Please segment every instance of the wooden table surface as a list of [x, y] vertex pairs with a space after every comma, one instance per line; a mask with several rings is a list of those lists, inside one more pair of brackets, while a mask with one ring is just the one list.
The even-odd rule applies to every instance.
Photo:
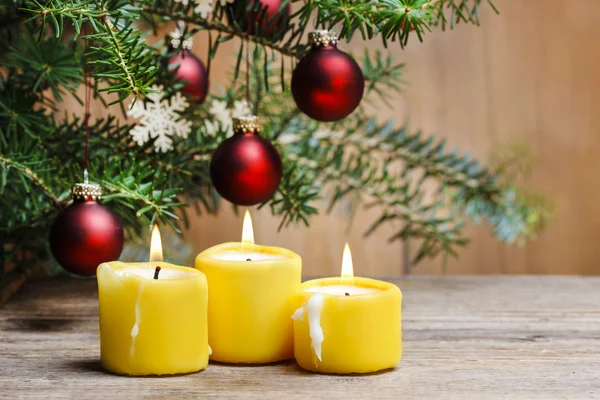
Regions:
[[143, 398], [304, 399], [489, 399], [581, 399], [600, 398], [600, 278], [578, 277], [416, 277], [396, 282], [404, 292], [403, 318], [404, 354], [400, 364], [395, 370], [363, 376], [317, 375], [303, 371], [292, 361], [267, 366], [233, 366], [211, 363], [204, 372], [174, 377], [131, 378], [112, 375], [103, 371], [99, 363], [99, 344], [95, 279], [46, 280], [27, 283], [0, 311], [0, 399], [32, 398], [123, 399]]

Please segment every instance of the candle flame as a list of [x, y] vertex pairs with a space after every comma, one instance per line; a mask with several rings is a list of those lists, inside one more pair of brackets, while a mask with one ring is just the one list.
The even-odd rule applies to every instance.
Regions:
[[149, 262], [163, 261], [163, 255], [161, 237], [159, 229], [157, 225], [154, 225], [152, 231], [151, 239], [150, 252]]
[[246, 210], [243, 223], [242, 236], [242, 246], [247, 245], [251, 247], [254, 245], [254, 237], [252, 220], [249, 211], [250, 210]]
[[352, 284], [354, 275], [353, 272], [353, 265], [351, 253], [348, 243], [346, 243], [344, 248], [342, 261], [341, 276], [342, 281], [348, 281]]

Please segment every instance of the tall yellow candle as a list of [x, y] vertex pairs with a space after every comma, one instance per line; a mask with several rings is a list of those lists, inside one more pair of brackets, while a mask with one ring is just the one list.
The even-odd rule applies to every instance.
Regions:
[[293, 322], [289, 317], [292, 310], [292, 298], [301, 283], [301, 258], [293, 252], [282, 248], [254, 245], [251, 218], [247, 211], [244, 221], [243, 238], [242, 243], [225, 243], [208, 249], [198, 255], [195, 263], [196, 267], [206, 275], [210, 287], [208, 313], [209, 340], [212, 350], [211, 360], [230, 363], [267, 363], [293, 358]]
[[350, 250], [346, 244], [342, 270], [342, 278], [328, 278], [311, 280], [302, 284], [294, 299], [296, 310], [293, 315], [294, 323], [294, 355], [299, 365], [304, 369], [317, 372], [344, 374], [373, 372], [394, 367], [399, 363], [402, 353], [401, 342], [401, 304], [402, 294], [398, 287], [390, 283], [366, 278], [353, 277]]
[[153, 250], [149, 263], [132, 263], [112, 262], [100, 264], [97, 271], [100, 322], [101, 362], [104, 368], [114, 373], [128, 375], [162, 375], [195, 372], [205, 368], [208, 362], [207, 300], [208, 296], [206, 276], [195, 269], [162, 262], [162, 251], [157, 248], [161, 241], [156, 226], [152, 236]]

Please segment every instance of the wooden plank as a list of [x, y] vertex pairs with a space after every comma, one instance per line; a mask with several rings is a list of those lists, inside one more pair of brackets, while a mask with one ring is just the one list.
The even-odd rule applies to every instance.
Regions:
[[299, 399], [314, 398], [347, 399], [363, 398], [392, 399], [432, 398], [441, 399], [579, 399], [600, 398], [600, 278], [564, 277], [494, 277], [415, 277], [409, 280], [396, 281], [404, 291], [404, 355], [400, 364], [395, 370], [364, 376], [339, 376], [317, 375], [302, 371], [293, 361], [264, 366], [233, 366], [211, 363], [205, 371], [195, 374], [166, 378], [130, 378], [111, 375], [102, 370], [99, 363], [96, 287], [94, 279], [29, 281], [0, 311], [0, 399], [21, 398], [154, 398]]

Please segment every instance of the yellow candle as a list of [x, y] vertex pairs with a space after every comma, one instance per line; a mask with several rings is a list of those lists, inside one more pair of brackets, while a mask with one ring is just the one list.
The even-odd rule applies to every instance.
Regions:
[[267, 363], [293, 358], [293, 322], [289, 317], [292, 310], [292, 298], [301, 283], [301, 258], [293, 252], [282, 248], [254, 245], [251, 221], [248, 211], [244, 220], [243, 239], [241, 243], [225, 243], [208, 249], [198, 255], [195, 262], [196, 267], [206, 275], [210, 287], [208, 313], [209, 341], [212, 348], [211, 360], [230, 363]]
[[342, 277], [310, 280], [302, 284], [294, 299], [296, 310], [293, 315], [294, 323], [294, 355], [299, 365], [304, 369], [317, 372], [344, 374], [373, 372], [394, 367], [399, 363], [402, 351], [401, 342], [401, 304], [402, 294], [398, 287], [390, 283], [366, 278], [353, 277], [350, 250], [346, 244], [342, 266]]
[[99, 299], [101, 354], [102, 365], [111, 372], [127, 375], [158, 375], [188, 373], [204, 369], [208, 362], [207, 299], [208, 295], [206, 277], [196, 269], [178, 266], [162, 262], [162, 250], [156, 250], [156, 244], [161, 242], [156, 226], [152, 238], [153, 244], [149, 263], [132, 263], [112, 262], [100, 264], [97, 271]]

